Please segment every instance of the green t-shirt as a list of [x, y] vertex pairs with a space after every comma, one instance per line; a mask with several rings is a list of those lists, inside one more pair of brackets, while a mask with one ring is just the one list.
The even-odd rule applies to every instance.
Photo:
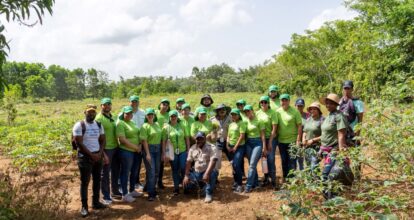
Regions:
[[140, 138], [141, 140], [145, 140], [149, 143], [147, 144], [160, 144], [161, 142], [161, 128], [158, 123], [159, 122], [157, 122], [152, 124], [146, 123], [144, 123], [140, 131]]
[[162, 113], [158, 110], [156, 110], [157, 122], [161, 127], [166, 123], [170, 122], [169, 121], [169, 116], [168, 112], [167, 112], [163, 114], [160, 114]]
[[118, 146], [118, 142], [116, 136], [116, 123], [115, 119], [112, 115], [108, 116], [110, 118], [105, 117], [102, 113], [100, 113], [96, 116], [95, 121], [100, 122], [103, 127], [105, 132], [106, 144], [105, 149], [113, 149], [117, 147]]
[[321, 126], [321, 142], [322, 146], [336, 146], [338, 143], [338, 131], [347, 127], [347, 120], [343, 114], [339, 111], [335, 111], [337, 112], [329, 113], [329, 114], [325, 119]]
[[[247, 129], [247, 125], [245, 121], [240, 120], [236, 123], [237, 122], [232, 122], [229, 126], [228, 130], [229, 144], [235, 146], [240, 136], [240, 134], [246, 134]], [[245, 143], [245, 139], [243, 139], [240, 144], [240, 145], [244, 145]]]
[[195, 136], [197, 132], [201, 131], [205, 133], [205, 135], [211, 134], [209, 133], [212, 132], [213, 128], [213, 125], [211, 121], [207, 120], [206, 119], [203, 123], [199, 121], [194, 121], [191, 126], [191, 131], [190, 133], [193, 138]]
[[211, 119], [210, 118], [215, 116], [216, 114], [214, 110], [214, 107], [213, 106], [207, 107], [206, 107], [202, 105], [201, 105], [196, 108], [202, 107], [206, 109], [207, 113], [207, 119]]
[[186, 151], [186, 146], [185, 137], [189, 137], [189, 133], [186, 132], [184, 126], [183, 128], [182, 124], [178, 124], [175, 126], [173, 126], [169, 124], [165, 124], [163, 128], [162, 129], [162, 140], [164, 141], [168, 139], [169, 138], [174, 148], [174, 152], [176, 152], [177, 147], [181, 153], [185, 151]]
[[256, 116], [253, 120], [249, 120], [249, 118], [246, 122], [247, 126], [246, 132], [247, 138], [260, 138], [261, 131], [264, 130], [265, 130], [265, 125], [261, 120], [260, 122]]
[[[139, 128], [137, 128], [135, 124], [132, 120], [127, 122], [122, 120], [118, 120], [116, 126], [116, 136], [119, 137], [121, 136], [124, 137], [130, 142], [137, 145], [139, 144], [140, 140], [139, 136], [140, 132]], [[120, 148], [126, 150], [133, 152], [136, 152], [122, 144], [120, 144]]]
[[271, 136], [272, 130], [272, 126], [278, 124], [278, 117], [276, 111], [272, 109], [270, 109], [265, 112], [261, 109], [256, 113], [257, 118], [264, 124], [265, 124], [266, 129], [265, 132], [265, 137], [268, 138]]
[[304, 128], [303, 130], [306, 134], [306, 140], [309, 140], [313, 138], [321, 136], [321, 127], [322, 123], [324, 120], [323, 116], [320, 116], [320, 118], [316, 120], [315, 120], [311, 117], [308, 118], [304, 123]]
[[190, 116], [186, 119], [182, 116], [181, 118], [180, 116], [180, 123], [184, 128], [189, 136], [191, 133], [191, 126], [195, 121], [195, 119], [194, 118]]
[[279, 120], [278, 135], [278, 139], [279, 143], [294, 143], [297, 139], [298, 132], [298, 128], [297, 126], [302, 124], [302, 118], [298, 110], [290, 106], [286, 112], [281, 106], [277, 111], [278, 113], [277, 115]]
[[247, 117], [245, 113], [243, 112], [241, 112], [240, 117], [241, 115], [241, 119], [244, 121], [247, 121]]
[[277, 98], [274, 100], [270, 99], [270, 108], [276, 111], [277, 109], [281, 107], [280, 103], [280, 99], [278, 98]]

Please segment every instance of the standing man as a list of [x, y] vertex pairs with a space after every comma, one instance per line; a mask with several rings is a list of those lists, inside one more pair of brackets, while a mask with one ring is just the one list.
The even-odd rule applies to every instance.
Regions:
[[95, 120], [100, 123], [103, 127], [105, 131], [106, 145], [105, 144], [104, 155], [107, 163], [104, 164], [102, 174], [101, 190], [103, 195], [103, 201], [105, 205], [112, 205], [112, 199], [110, 195], [110, 183], [109, 176], [111, 176], [111, 183], [112, 195], [119, 198], [123, 195], [119, 192], [119, 186], [118, 182], [120, 169], [120, 164], [118, 148], [118, 142], [116, 136], [116, 124], [115, 119], [111, 113], [112, 105], [110, 98], [103, 98], [101, 101], [101, 112], [97, 115]]
[[198, 107], [204, 107], [206, 109], [207, 113], [207, 117], [208, 119], [215, 116], [215, 112], [213, 107], [212, 105], [214, 102], [212, 98], [209, 94], [204, 94], [206, 95], [203, 95], [200, 101], [201, 106]]
[[270, 98], [270, 108], [276, 111], [279, 107], [281, 107], [280, 103], [279, 94], [279, 87], [275, 85], [271, 85], [268, 90], [268, 95]]
[[355, 131], [355, 127], [357, 123], [362, 123], [364, 111], [364, 104], [358, 97], [354, 97], [353, 94], [353, 90], [354, 86], [352, 81], [350, 80], [346, 80], [343, 84], [343, 96], [340, 100], [339, 110], [345, 115], [353, 131], [358, 135], [359, 131]]
[[73, 128], [73, 137], [74, 137], [78, 152], [78, 165], [80, 173], [80, 179], [81, 181], [80, 190], [82, 206], [81, 211], [81, 215], [85, 218], [88, 214], [88, 204], [87, 200], [88, 194], [88, 187], [91, 175], [93, 179], [93, 188], [92, 205], [93, 209], [101, 209], [107, 207], [99, 201], [100, 186], [103, 155], [103, 151], [105, 144], [105, 139], [104, 130], [100, 124], [95, 121], [97, 107], [94, 105], [88, 104], [84, 112], [85, 116], [85, 120], [76, 123]]

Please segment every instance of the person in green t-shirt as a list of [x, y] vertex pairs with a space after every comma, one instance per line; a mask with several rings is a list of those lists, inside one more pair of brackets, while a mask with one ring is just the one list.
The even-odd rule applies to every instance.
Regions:
[[312, 172], [319, 167], [319, 163], [320, 161], [317, 155], [318, 150], [319, 152], [320, 143], [321, 129], [321, 125], [324, 120], [324, 118], [320, 109], [320, 104], [317, 102], [313, 102], [308, 108], [308, 112], [310, 113], [310, 117], [305, 120], [303, 132], [302, 143], [306, 147], [305, 154], [306, 164], [310, 167]]
[[[168, 117], [169, 119], [168, 112], [171, 110], [170, 105], [170, 101], [167, 99], [165, 98], [161, 100], [161, 101], [156, 112], [157, 120], [158, 123], [161, 128], [163, 127], [165, 123], [168, 123]], [[161, 159], [160, 168], [158, 180], [158, 188], [162, 189], [166, 188], [165, 187], [162, 181], [163, 181], [164, 167], [164, 161], [162, 160]]]
[[142, 144], [144, 148], [145, 159], [144, 162], [146, 169], [146, 173], [148, 177], [146, 185], [148, 194], [148, 201], [154, 201], [156, 196], [155, 186], [158, 178], [159, 178], [161, 159], [161, 155], [162, 151], [161, 146], [161, 128], [158, 123], [158, 119], [153, 108], [147, 108], [145, 111], [146, 116], [145, 121], [140, 131], [140, 139], [142, 140]]
[[184, 98], [180, 97], [181, 98], [177, 98], [176, 101], [176, 111], [180, 113], [182, 109], [182, 105], [186, 103]]
[[120, 164], [118, 149], [118, 141], [116, 137], [116, 124], [115, 119], [111, 113], [112, 107], [112, 103], [110, 98], [102, 98], [101, 101], [101, 112], [96, 116], [95, 121], [99, 122], [103, 127], [105, 132], [106, 142], [104, 153], [104, 157], [105, 161], [102, 172], [101, 186], [101, 190], [103, 195], [103, 201], [105, 205], [112, 205], [112, 200], [110, 194], [111, 193], [110, 186], [110, 175], [111, 177], [111, 181], [112, 191], [113, 195], [120, 197], [119, 186], [118, 182], [120, 169], [119, 170]]
[[164, 162], [171, 160], [166, 154], [167, 142], [171, 143], [174, 153], [174, 160], [170, 161], [172, 169], [172, 173], [174, 185], [174, 192], [173, 192], [175, 196], [179, 194], [179, 184], [181, 184], [185, 174], [185, 170], [187, 155], [188, 150], [190, 146], [189, 135], [182, 124], [180, 123], [179, 114], [177, 110], [173, 110], [169, 112], [169, 123], [164, 125], [162, 132], [162, 138], [163, 154]]
[[[142, 193], [137, 192], [135, 189], [135, 185], [137, 177], [138, 171], [137, 171], [139, 162], [142, 158], [141, 153], [141, 148], [139, 144], [140, 141], [139, 136], [139, 130], [136, 125], [132, 120], [133, 114], [133, 108], [130, 106], [125, 106], [122, 110], [122, 114], [119, 115], [118, 119], [116, 126], [116, 135], [120, 144], [121, 175], [120, 176], [122, 192], [122, 201], [127, 202], [131, 202], [135, 201], [134, 197], [142, 196]], [[129, 191], [127, 187], [128, 181], [129, 176]]]
[[237, 109], [232, 109], [230, 113], [232, 121], [229, 126], [228, 130], [227, 141], [227, 152], [229, 152], [229, 160], [232, 161], [233, 174], [234, 184], [233, 183], [234, 188], [234, 192], [238, 193], [242, 193], [242, 181], [243, 173], [244, 169], [242, 161], [243, 162], [246, 149], [245, 144], [245, 139], [247, 128], [246, 122], [241, 119], [241, 114], [240, 110], [236, 108]]
[[[191, 136], [191, 126], [194, 122], [195, 120], [191, 115], [191, 106], [187, 103], [183, 104], [182, 107], [180, 121], [179, 123], [182, 124], [186, 132]], [[190, 146], [196, 142], [192, 143], [191, 137], [190, 140]]]
[[302, 119], [300, 113], [294, 108], [290, 106], [290, 98], [289, 94], [282, 94], [280, 97], [281, 103], [281, 107], [277, 111], [279, 119], [278, 130], [278, 138], [280, 155], [282, 160], [283, 177], [286, 178], [291, 170], [296, 170], [296, 165], [297, 163], [296, 159], [296, 155], [292, 155], [290, 148], [291, 148], [291, 145], [301, 146], [302, 134]]
[[[329, 113], [325, 119], [321, 126], [321, 145], [319, 153], [324, 155], [325, 161], [322, 173], [322, 178], [325, 182], [330, 180], [330, 174], [336, 162], [336, 155], [338, 150], [343, 151], [346, 147], [346, 137], [347, 127], [349, 126], [348, 122], [346, 118], [342, 112], [337, 109], [340, 103], [340, 99], [338, 95], [334, 94], [329, 94], [326, 98], [320, 99], [321, 103], [325, 105]], [[344, 159], [342, 168], [340, 172], [348, 177], [340, 180], [344, 184], [352, 184], [354, 176], [353, 176], [352, 172], [345, 173], [346, 166], [350, 171], [349, 164], [349, 159]], [[326, 199], [330, 199], [336, 196], [336, 192], [327, 190], [325, 190], [324, 195]]]
[[240, 114], [240, 115], [243, 121], [246, 121], [247, 119], [247, 118], [243, 110], [244, 106], [247, 104], [245, 100], [243, 99], [241, 99], [237, 101], [236, 104], [238, 110], [239, 108]]
[[[302, 130], [303, 132], [304, 125], [306, 120], [310, 117], [310, 113], [308, 112], [304, 112], [305, 106], [305, 100], [302, 98], [298, 98], [297, 100], [296, 98], [295, 105], [296, 109], [298, 110], [302, 118]], [[297, 161], [299, 166], [299, 170], [303, 170], [304, 168], [304, 157], [302, 156], [297, 156]], [[302, 135], [303, 137], [303, 134]]]
[[190, 134], [193, 140], [195, 141], [195, 135], [200, 131], [204, 132], [206, 135], [206, 140], [210, 143], [212, 143], [212, 137], [211, 133], [213, 130], [213, 125], [211, 121], [207, 120], [207, 110], [203, 107], [199, 107], [196, 109], [195, 116], [195, 120], [193, 124], [192, 122]]
[[[260, 109], [256, 113], [257, 118], [265, 125], [265, 132], [267, 151], [268, 174], [265, 174], [263, 179], [262, 186], [266, 186], [270, 183], [273, 188], [277, 188], [276, 174], [275, 157], [277, 142], [276, 138], [277, 134], [278, 118], [276, 111], [270, 107], [270, 100], [269, 96], [263, 96], [260, 98], [259, 107]], [[270, 182], [269, 180], [270, 177]]]
[[246, 144], [246, 149], [249, 160], [249, 167], [246, 186], [244, 193], [250, 193], [254, 188], [258, 186], [258, 182], [257, 165], [261, 157], [267, 157], [267, 151], [265, 135], [265, 124], [256, 117], [251, 105], [247, 105], [244, 107], [244, 111], [248, 119], [246, 123], [247, 123], [247, 128], [246, 133], [247, 137]]
[[281, 105], [280, 106], [279, 91], [279, 87], [275, 85], [270, 85], [268, 91], [268, 95], [270, 98], [270, 105], [271, 109], [277, 110]]

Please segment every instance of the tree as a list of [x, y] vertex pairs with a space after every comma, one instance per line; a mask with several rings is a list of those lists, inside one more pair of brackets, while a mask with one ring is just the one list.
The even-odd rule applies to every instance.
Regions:
[[42, 98], [47, 96], [48, 94], [48, 90], [49, 90], [45, 79], [38, 75], [34, 75], [28, 77], [25, 83], [26, 83], [27, 87], [27, 91], [28, 95], [34, 98]]

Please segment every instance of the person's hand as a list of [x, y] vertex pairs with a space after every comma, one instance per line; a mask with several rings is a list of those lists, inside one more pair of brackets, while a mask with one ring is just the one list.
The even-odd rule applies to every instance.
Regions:
[[234, 148], [231, 148], [227, 146], [228, 147], [226, 147], [228, 152], [230, 153], [234, 152]]
[[267, 157], [267, 152], [268, 152], [266, 147], [264, 147], [262, 151], [262, 157]]
[[183, 185], [186, 186], [190, 183], [189, 177], [186, 175], [183, 180]]
[[203, 176], [203, 180], [205, 183], [209, 183], [209, 178], [210, 178], [208, 174], [207, 173], [206, 171]]
[[97, 162], [101, 159], [99, 155], [97, 154], [93, 154], [92, 153], [91, 158], [93, 162]]
[[103, 159], [104, 165], [109, 165], [109, 160], [108, 156], [104, 153], [104, 155]]
[[296, 143], [297, 146], [300, 147], [301, 147], [301, 142], [297, 140]]
[[151, 164], [151, 155], [150, 154], [146, 154], [146, 160], [149, 161], [147, 162]]
[[169, 157], [164, 154], [166, 153], [163, 153], [162, 156], [163, 161], [165, 162], [169, 162], [170, 160], [170, 158]]

